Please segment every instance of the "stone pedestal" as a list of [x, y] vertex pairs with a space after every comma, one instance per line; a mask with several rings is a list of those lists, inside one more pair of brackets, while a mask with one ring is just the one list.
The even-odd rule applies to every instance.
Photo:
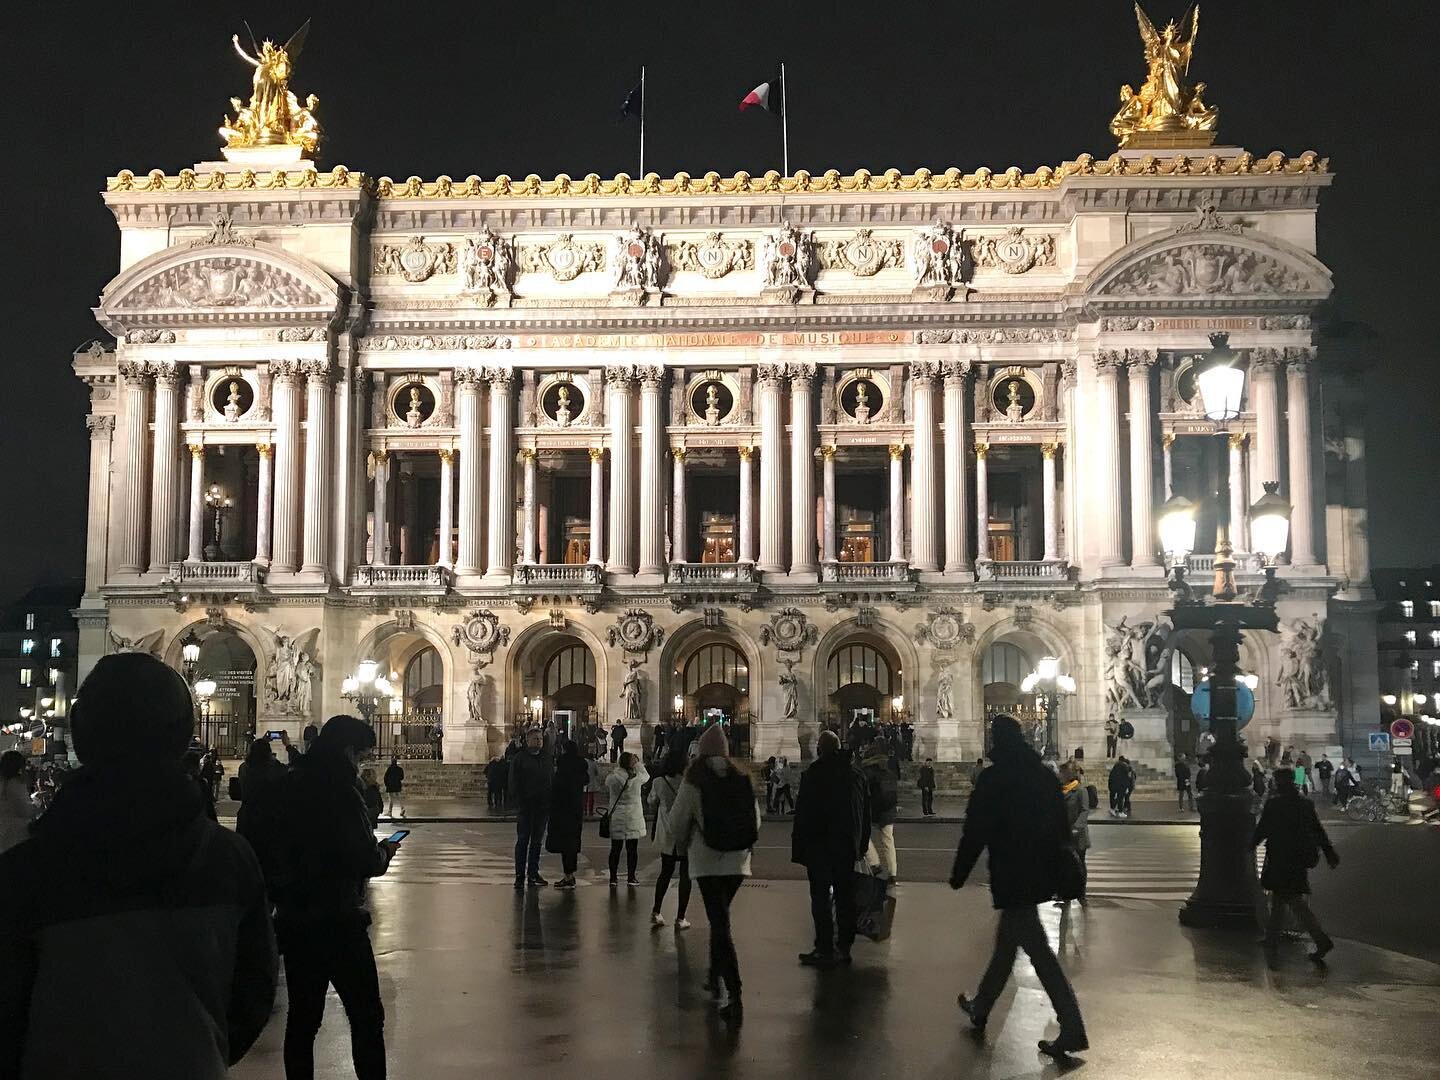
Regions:
[[1142, 709], [1129, 709], [1123, 712], [1121, 719], [1130, 721], [1136, 731], [1132, 739], [1120, 741], [1119, 752], [1125, 755], [1133, 764], [1143, 764], [1155, 769], [1165, 775], [1169, 775], [1173, 764], [1174, 753], [1168, 731], [1167, 710], [1161, 707]]
[[[936, 761], [950, 761], [961, 762], [966, 760], [964, 743], [961, 731], [961, 723], [958, 719], [944, 720], [937, 719], [931, 724], [917, 730], [913, 757], [919, 762], [928, 756]], [[978, 756], [980, 751], [978, 745], [970, 757]]]
[[[1316, 760], [1329, 747], [1339, 742], [1337, 712], [1333, 709], [1298, 709], [1281, 711], [1278, 716], [1280, 728], [1277, 734], [1283, 746], [1294, 745], [1298, 749], [1307, 749]], [[1263, 755], [1263, 737], [1259, 749]], [[1251, 752], [1254, 757], [1256, 747], [1252, 745]]]
[[752, 760], [763, 761], [772, 756], [787, 756], [792, 762], [802, 760], [802, 744], [808, 739], [808, 760], [814, 757], [818, 729], [815, 724], [792, 720], [755, 722], [752, 727]]
[[442, 752], [444, 761], [454, 763], [486, 763], [503, 751], [505, 741], [503, 731], [491, 725], [466, 723], [460, 724], [445, 724], [442, 733]]

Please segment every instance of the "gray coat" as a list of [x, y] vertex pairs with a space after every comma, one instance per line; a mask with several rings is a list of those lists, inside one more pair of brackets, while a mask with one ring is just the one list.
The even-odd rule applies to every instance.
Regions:
[[1082, 853], [1091, 846], [1088, 828], [1088, 818], [1089, 812], [1085, 787], [1081, 784], [1064, 793], [1065, 808], [1075, 850]]

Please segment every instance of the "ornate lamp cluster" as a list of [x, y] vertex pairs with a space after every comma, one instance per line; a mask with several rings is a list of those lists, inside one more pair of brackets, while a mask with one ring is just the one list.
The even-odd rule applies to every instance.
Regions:
[[367, 723], [371, 723], [381, 702], [395, 700], [396, 692], [388, 678], [382, 673], [380, 664], [372, 659], [364, 659], [358, 664], [355, 672], [342, 680], [340, 697], [353, 703]]

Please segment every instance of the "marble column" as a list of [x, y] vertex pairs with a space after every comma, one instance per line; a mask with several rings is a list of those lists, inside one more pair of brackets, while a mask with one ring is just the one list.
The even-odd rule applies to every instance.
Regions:
[[114, 416], [91, 414], [85, 418], [90, 437], [90, 453], [85, 590], [86, 596], [95, 596], [105, 581], [107, 571], [111, 490], [111, 469], [113, 454]]
[[760, 500], [760, 548], [757, 569], [763, 572], [784, 573], [784, 521], [782, 444], [781, 387], [785, 375], [783, 367], [778, 365], [761, 365], [757, 371], [761, 433]]
[[194, 563], [203, 562], [203, 531], [205, 506], [204, 499], [204, 474], [205, 446], [197, 443], [188, 447], [191, 456], [187, 561]]
[[178, 370], [172, 365], [155, 368], [154, 376], [155, 396], [154, 447], [152, 462], [149, 568], [151, 572], [164, 572], [177, 557], [175, 545], [179, 499], [179, 426], [178, 397], [180, 377]]
[[459, 491], [458, 554], [455, 570], [457, 576], [475, 577], [483, 572], [482, 543], [484, 511], [482, 497], [483, 477], [481, 397], [482, 372], [472, 368], [462, 368], [455, 371], [457, 424], [459, 431]]
[[374, 471], [374, 505], [372, 535], [372, 565], [382, 566], [390, 564], [390, 548], [388, 512], [389, 453], [382, 449], [373, 453]]
[[754, 551], [753, 481], [752, 474], [752, 447], [743, 445], [738, 448], [739, 468], [738, 561], [751, 563], [755, 562]]
[[1228, 435], [1228, 472], [1229, 476], [1230, 518], [1229, 534], [1233, 550], [1239, 552], [1249, 551], [1246, 488], [1244, 477], [1244, 468], [1246, 435], [1242, 432]]
[[[1119, 373], [1125, 359], [1125, 352], [1118, 350], [1102, 350], [1095, 356], [1094, 367], [1097, 377], [1096, 412], [1092, 430], [1095, 441], [1093, 487], [1097, 510], [1095, 516], [1102, 569], [1125, 565], [1122, 535], [1121, 493], [1122, 489], [1119, 450]], [[1145, 534], [1148, 543], [1149, 530], [1147, 525]]]
[[606, 378], [609, 389], [609, 401], [607, 412], [611, 427], [610, 510], [607, 570], [611, 573], [628, 575], [634, 572], [631, 537], [632, 509], [630, 502], [634, 483], [633, 468], [633, 438], [631, 398], [632, 370], [627, 367], [607, 368]]
[[1280, 425], [1278, 390], [1278, 367], [1283, 357], [1279, 349], [1260, 348], [1251, 351], [1250, 372], [1250, 399], [1256, 425], [1254, 453], [1255, 458], [1249, 498], [1253, 502], [1263, 494], [1263, 483], [1268, 481], [1280, 482], [1285, 479], [1281, 474]]
[[987, 460], [989, 445], [983, 443], [977, 443], [974, 447], [976, 462], [976, 525], [977, 529], [976, 562], [987, 562], [990, 558], [989, 543], [988, 489]]
[[686, 562], [688, 557], [687, 546], [687, 515], [685, 463], [686, 451], [684, 447], [674, 447], [671, 452], [673, 457], [672, 480], [672, 522], [671, 533], [672, 541], [671, 562]]
[[940, 570], [940, 543], [936, 496], [934, 389], [937, 372], [936, 365], [929, 362], [916, 362], [911, 364], [912, 410], [912, 430], [913, 440], [911, 464], [912, 483], [911, 512], [912, 564], [920, 572], [934, 572]]
[[815, 526], [813, 423], [812, 418], [812, 390], [815, 370], [812, 364], [792, 364], [787, 366], [791, 385], [790, 417], [791, 422], [791, 573], [812, 574], [817, 572]]
[[838, 561], [837, 538], [837, 518], [835, 464], [837, 449], [836, 445], [821, 445], [817, 452], [822, 460], [823, 533], [822, 542], [822, 563], [833, 563]]
[[1127, 355], [1129, 398], [1131, 522], [1131, 566], [1137, 568], [1157, 566], [1158, 539], [1154, 505], [1152, 470], [1152, 401], [1150, 375], [1159, 353], [1149, 349], [1129, 349]]
[[968, 571], [971, 567], [968, 532], [967, 505], [965, 385], [969, 374], [969, 362], [949, 362], [944, 365], [944, 444], [945, 525], [946, 537], [944, 570], [948, 573]]
[[121, 361], [118, 366], [121, 383], [121, 401], [125, 436], [123, 444], [123, 474], [120, 495], [120, 518], [117, 542], [116, 570], [121, 573], [139, 574], [146, 569], [145, 546], [148, 530], [148, 465], [150, 448], [148, 435], [150, 402], [149, 367], [141, 362]]
[[272, 484], [272, 446], [268, 443], [261, 443], [256, 446], [258, 457], [256, 536], [256, 562], [267, 567], [271, 564], [271, 538], [273, 507]]
[[364, 377], [363, 370], [352, 367], [350, 350], [347, 343], [343, 350], [337, 350], [337, 376], [332, 387], [332, 450], [329, 470], [331, 551], [329, 568], [331, 579], [342, 584], [349, 582], [353, 556], [355, 536], [353, 505], [356, 487], [354, 478], [357, 471], [356, 449], [358, 445], [353, 400]]
[[513, 485], [515, 456], [511, 403], [512, 370], [507, 368], [486, 369], [485, 375], [490, 387], [490, 407], [489, 436], [490, 466], [487, 563], [485, 576], [493, 582], [505, 582], [511, 578], [514, 558], [515, 522]]
[[604, 449], [599, 447], [589, 447], [588, 452], [590, 463], [590, 511], [589, 534], [589, 562], [601, 566], [605, 566], [604, 519]]
[[438, 451], [440, 467], [439, 492], [439, 546], [437, 563], [441, 566], [448, 567], [452, 566], [452, 548], [454, 527], [453, 518], [453, 470], [454, 450], [443, 448]]
[[1060, 560], [1059, 543], [1057, 476], [1056, 457], [1060, 447], [1056, 444], [1046, 443], [1041, 446], [1042, 456], [1044, 561], [1056, 561]]
[[537, 469], [537, 453], [534, 448], [524, 447], [519, 450], [523, 473], [523, 530], [522, 559], [524, 563], [533, 565], [538, 562], [537, 546], [538, 542]]
[[329, 566], [329, 526], [331, 518], [329, 511], [329, 477], [331, 398], [331, 369], [327, 362], [321, 361], [307, 365], [307, 396], [305, 452], [303, 550], [302, 572], [326, 576]]
[[1173, 447], [1176, 437], [1174, 433], [1165, 433], [1162, 438], [1164, 497], [1167, 501], [1174, 493], [1173, 480]]
[[905, 447], [901, 444], [891, 444], [888, 448], [890, 466], [889, 470], [890, 522], [890, 562], [905, 562], [904, 533], [904, 466], [903, 461]]
[[1290, 533], [1291, 563], [1297, 566], [1311, 566], [1316, 564], [1315, 537], [1314, 488], [1312, 478], [1312, 457], [1310, 411], [1310, 382], [1311, 350], [1307, 348], [1287, 348], [1287, 410], [1289, 485], [1292, 508]]
[[664, 379], [664, 368], [656, 366], [640, 368], [640, 456], [639, 483], [640, 537], [638, 575], [663, 575], [665, 569], [663, 512], [664, 502], [660, 469], [661, 444], [664, 434], [661, 411], [661, 390]]
[[300, 445], [301, 423], [299, 390], [301, 378], [299, 366], [292, 361], [278, 361], [271, 364], [274, 429], [274, 508], [272, 573], [294, 573], [300, 565], [301, 532], [300, 517]]

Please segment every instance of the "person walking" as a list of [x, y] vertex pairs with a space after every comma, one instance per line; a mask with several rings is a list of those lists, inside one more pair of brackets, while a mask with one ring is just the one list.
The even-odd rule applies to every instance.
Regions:
[[691, 925], [686, 916], [692, 887], [686, 848], [677, 844], [669, 823], [670, 812], [682, 784], [687, 762], [672, 750], [663, 761], [661, 774], [651, 784], [648, 801], [655, 814], [654, 840], [661, 854], [661, 870], [656, 882], [651, 922], [653, 928], [662, 928], [667, 924], [662, 912], [662, 905], [675, 872], [679, 870], [678, 905], [675, 927], [677, 931], [688, 929]]
[[[1088, 824], [1089, 810], [1087, 793], [1082, 785], [1083, 773], [1078, 771], [1074, 762], [1067, 762], [1061, 766], [1059, 777], [1071, 839], [1071, 845], [1079, 857], [1082, 873], [1080, 895], [1076, 898], [1083, 906], [1086, 902], [1085, 889], [1088, 873], [1086, 869], [1086, 858], [1090, 843]], [[1056, 900], [1056, 906], [1064, 907], [1068, 900]]]
[[533, 887], [544, 886], [549, 883], [540, 875], [539, 865], [550, 808], [554, 769], [554, 738], [551, 732], [533, 728], [526, 735], [524, 749], [511, 758], [508, 788], [517, 812], [517, 839], [514, 853], [515, 891], [523, 891], [527, 884]]
[[360, 770], [359, 777], [361, 791], [370, 821], [372, 829], [376, 828], [383, 810], [384, 803], [380, 787], [376, 782], [373, 769]]
[[748, 775], [729, 760], [725, 734], [718, 726], [712, 726], [700, 737], [696, 760], [691, 763], [668, 814], [668, 829], [676, 848], [686, 850], [689, 868], [700, 889], [710, 927], [708, 988], [720, 999], [720, 1014], [729, 1022], [739, 1024], [743, 1019], [742, 983], [732, 931], [731, 905], [745, 877], [750, 876], [752, 852], [761, 824], [761, 810]]
[[399, 844], [375, 840], [371, 816], [358, 787], [358, 764], [375, 748], [375, 732], [365, 721], [346, 715], [330, 716], [297, 764], [270, 790], [259, 812], [264, 816], [257, 847], [275, 905], [277, 933], [284, 962], [289, 1005], [283, 1051], [287, 1080], [311, 1080], [314, 1075], [314, 1041], [320, 1029], [328, 987], [334, 986], [348, 1018], [353, 1064], [358, 1080], [383, 1080], [386, 1074], [383, 1008], [376, 965], [368, 932], [371, 918], [362, 901], [367, 880], [387, 872]]
[[186, 751], [182, 759], [182, 769], [201, 792], [206, 814], [212, 821], [217, 820], [214, 800], [211, 786], [203, 777], [201, 771], [201, 753], [192, 749]]
[[405, 776], [405, 770], [400, 764], [397, 756], [392, 756], [391, 762], [385, 771], [382, 778], [386, 800], [386, 814], [393, 822], [396, 818], [396, 808], [399, 807], [399, 815], [402, 819], [406, 814], [403, 798], [403, 791]]
[[502, 758], [496, 757], [490, 760], [485, 767], [484, 772], [486, 781], [487, 809], [494, 810], [502, 808], [503, 802], [500, 793], [500, 777], [506, 766]]
[[9, 750], [0, 755], [0, 854], [28, 839], [31, 825], [35, 815], [35, 804], [31, 797], [30, 787], [24, 755], [14, 750]]
[[926, 758], [918, 772], [917, 781], [917, 786], [920, 792], [922, 804], [922, 816], [934, 816], [935, 812], [933, 806], [934, 794], [936, 783], [932, 758]]
[[1088, 1048], [1088, 1039], [1076, 997], [1052, 949], [1038, 915], [1037, 905], [1056, 895], [1061, 859], [1073, 857], [1066, 851], [1072, 839], [1058, 780], [1025, 741], [1019, 722], [1002, 713], [991, 720], [991, 767], [981, 774], [972, 797], [950, 879], [952, 889], [961, 889], [982, 853], [988, 849], [990, 886], [993, 906], [1000, 912], [994, 951], [974, 998], [959, 994], [958, 1003], [976, 1029], [983, 1032], [992, 1008], [1009, 980], [1017, 950], [1025, 951], [1057, 1014], [1061, 1030], [1054, 1040], [1039, 1040], [1040, 1051], [1057, 1058]]
[[777, 758], [772, 755], [766, 760], [761, 770], [761, 780], [765, 790], [765, 810], [767, 814], [775, 812], [776, 796], [778, 788], [778, 769]]
[[794, 779], [792, 775], [792, 767], [787, 757], [781, 756], [777, 765], [776, 814], [793, 814], [795, 809], [793, 794], [794, 788]]
[[608, 817], [610, 834], [609, 871], [609, 884], [614, 888], [618, 883], [617, 878], [620, 854], [623, 847], [626, 857], [628, 886], [637, 888], [638, 842], [647, 832], [642, 797], [642, 788], [650, 777], [634, 753], [625, 752], [620, 755], [617, 769], [612, 771], [606, 778], [608, 797]]
[[587, 761], [580, 755], [578, 744], [567, 738], [563, 743], [554, 771], [546, 846], [549, 851], [562, 857], [562, 878], [556, 882], [556, 888], [571, 889], [576, 887], [576, 873], [581, 847], [585, 797], [590, 775]]
[[0, 975], [0, 1076], [30, 1080], [186, 1078], [190, 1080], [222, 1080], [251, 1047], [269, 1019], [277, 983], [277, 958], [260, 867], [247, 841], [208, 819], [198, 787], [180, 768], [195, 718], [190, 690], [179, 674], [146, 653], [101, 656], [83, 683], [69, 716], [70, 740], [83, 768], [70, 772], [28, 840], [0, 854]]
[[603, 779], [597, 758], [597, 754], [592, 750], [586, 757], [587, 773], [587, 782], [584, 794], [584, 814], [587, 819], [594, 817], [595, 813], [596, 796], [603, 786]]
[[1329, 760], [1327, 755], [1322, 753], [1321, 759], [1315, 764], [1315, 770], [1320, 782], [1322, 797], [1327, 802], [1333, 802], [1332, 791], [1332, 780], [1335, 769], [1334, 763]]
[[1252, 805], [1252, 812], [1258, 813], [1262, 807], [1267, 793], [1268, 787], [1266, 774], [1258, 761], [1251, 760], [1251, 786], [1253, 794]]
[[611, 741], [610, 756], [610, 762], [613, 764], [618, 762], [620, 755], [624, 753], [624, 745], [628, 735], [628, 730], [623, 722], [616, 721], [611, 729], [610, 736]]
[[1274, 771], [1275, 792], [1267, 802], [1254, 831], [1251, 847], [1266, 844], [1266, 855], [1260, 883], [1270, 894], [1270, 906], [1265, 937], [1265, 951], [1272, 966], [1278, 960], [1278, 947], [1287, 907], [1311, 937], [1315, 947], [1308, 957], [1313, 963], [1321, 964], [1334, 945], [1304, 899], [1309, 892], [1308, 870], [1318, 864], [1322, 852], [1331, 870], [1339, 866], [1339, 858], [1319, 820], [1314, 804], [1299, 793], [1292, 769], [1281, 768]]
[[889, 761], [889, 747], [885, 739], [877, 738], [869, 744], [861, 764], [861, 771], [865, 778], [870, 807], [871, 831], [867, 848], [867, 861], [873, 866], [879, 865], [882, 876], [892, 882], [899, 876], [894, 837], [894, 822], [898, 808], [898, 786]]
[[1297, 756], [1295, 764], [1302, 771], [1297, 776], [1297, 781], [1300, 785], [1304, 794], [1308, 796], [1313, 795], [1315, 788], [1312, 775], [1313, 760], [1307, 751], [1301, 750]]
[[800, 964], [824, 968], [848, 962], [856, 931], [854, 876], [857, 861], [865, 856], [871, 831], [870, 805], [866, 780], [851, 764], [833, 731], [824, 731], [818, 736], [817, 759], [802, 773], [792, 829], [792, 862], [806, 866], [815, 934], [813, 950], [799, 955]]
[[1174, 767], [1174, 772], [1177, 794], [1177, 810], [1184, 811], [1187, 798], [1189, 802], [1189, 808], [1192, 812], [1196, 809], [1192, 784], [1192, 771], [1186, 756], [1182, 754], [1176, 761]]
[[1135, 772], [1125, 755], [1120, 755], [1108, 774], [1109, 806], [1111, 816], [1123, 819], [1128, 818], [1131, 812], [1131, 798], [1135, 783]]

